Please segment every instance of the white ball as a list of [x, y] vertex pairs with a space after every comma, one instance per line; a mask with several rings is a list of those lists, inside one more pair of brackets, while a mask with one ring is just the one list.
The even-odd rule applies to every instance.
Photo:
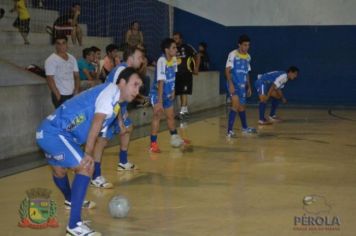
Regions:
[[111, 216], [115, 218], [122, 218], [127, 217], [128, 213], [130, 209], [130, 204], [127, 198], [121, 195], [117, 195], [119, 196], [115, 196], [110, 200], [109, 205], [109, 211]]

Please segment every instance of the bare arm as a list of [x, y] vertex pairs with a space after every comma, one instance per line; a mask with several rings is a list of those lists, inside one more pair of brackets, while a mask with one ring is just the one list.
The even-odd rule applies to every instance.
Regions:
[[247, 87], [248, 85], [247, 92], [249, 98], [252, 94], [252, 89], [250, 80], [250, 76], [251, 75], [247, 74]]
[[79, 72], [74, 72], [74, 81], [75, 83], [74, 94], [78, 94], [80, 90], [79, 91], [80, 87], [80, 81]]
[[54, 76], [50, 75], [52, 76], [47, 76], [46, 78], [48, 86], [52, 93], [53, 93], [59, 102], [61, 95], [57, 87], [56, 86], [54, 79]]
[[128, 43], [129, 43], [128, 40], [131, 34], [131, 32], [129, 29], [126, 33], [125, 38], [125, 42]]
[[225, 70], [225, 75], [228, 82], [228, 86], [229, 92], [231, 95], [234, 94], [235, 90], [232, 80], [231, 73], [231, 67], [226, 67]]
[[106, 115], [102, 113], [96, 113], [94, 116], [93, 122], [92, 122], [85, 147], [85, 151], [86, 155], [93, 156], [93, 152], [95, 143], [101, 129], [102, 129], [102, 125]]
[[200, 54], [196, 54], [194, 57], [195, 62], [195, 66], [193, 74], [196, 74], [197, 75], [199, 71], [199, 69], [201, 58]]
[[94, 78], [91, 73], [88, 69], [83, 69], [83, 72], [88, 80], [90, 81], [94, 80]]

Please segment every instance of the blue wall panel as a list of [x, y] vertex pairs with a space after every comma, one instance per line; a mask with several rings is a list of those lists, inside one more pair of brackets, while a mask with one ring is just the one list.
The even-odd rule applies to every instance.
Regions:
[[[252, 81], [256, 79], [257, 74], [275, 70], [284, 70], [290, 65], [296, 65], [302, 70], [298, 79], [288, 83], [284, 91], [290, 102], [307, 104], [334, 105], [356, 105], [356, 72], [355, 68], [356, 56], [356, 26], [292, 26], [250, 27], [226, 27], [182, 10], [175, 8], [174, 29], [182, 32], [186, 41], [196, 47], [201, 40], [208, 43], [212, 69], [221, 71], [223, 73], [228, 53], [234, 49], [239, 35], [245, 33], [251, 37], [251, 47], [250, 52], [252, 59]], [[225, 77], [221, 76], [220, 91], [224, 92]], [[255, 94], [251, 102], [256, 100], [256, 90]]]

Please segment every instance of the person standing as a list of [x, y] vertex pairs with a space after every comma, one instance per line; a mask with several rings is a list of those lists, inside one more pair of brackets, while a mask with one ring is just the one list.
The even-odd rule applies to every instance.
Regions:
[[198, 74], [199, 68], [200, 60], [195, 49], [191, 45], [183, 43], [183, 37], [181, 33], [177, 32], [173, 33], [173, 38], [177, 46], [177, 56], [178, 70], [176, 74], [175, 91], [175, 95], [180, 97], [180, 111], [178, 116], [181, 120], [187, 118], [188, 118], [189, 114], [188, 109], [188, 95], [192, 95], [193, 83], [193, 74]]
[[68, 45], [68, 40], [66, 36], [62, 35], [63, 36], [58, 36], [55, 40], [55, 52], [48, 57], [45, 62], [45, 69], [47, 82], [51, 92], [52, 101], [55, 108], [58, 108], [62, 103], [71, 98], [75, 95], [79, 93], [80, 86], [79, 71], [76, 59], [71, 54], [67, 53]]

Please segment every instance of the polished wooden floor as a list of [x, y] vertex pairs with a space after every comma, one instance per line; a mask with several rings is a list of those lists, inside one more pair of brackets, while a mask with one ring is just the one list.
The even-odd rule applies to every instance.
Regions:
[[[281, 109], [280, 114], [285, 118], [285, 122], [259, 128], [259, 135], [243, 135], [239, 133], [237, 139], [225, 140], [226, 115], [215, 117], [189, 123], [185, 129], [185, 135], [193, 141], [194, 151], [182, 153], [179, 149], [169, 148], [169, 135], [167, 131], [159, 134], [159, 141], [163, 152], [159, 154], [151, 154], [147, 151], [149, 138], [145, 137], [133, 141], [130, 146], [129, 159], [140, 167], [140, 171], [120, 173], [116, 171], [117, 146], [106, 149], [103, 164], [103, 173], [116, 187], [111, 190], [89, 189], [87, 198], [97, 202], [97, 209], [82, 212], [85, 218], [92, 220], [93, 227], [105, 235], [170, 235], [213, 235], [264, 235], [278, 236], [291, 235], [356, 235], [356, 110], [334, 110], [330, 115], [326, 109]], [[42, 167], [0, 179], [0, 235], [64, 235], [68, 213], [62, 206], [63, 198], [52, 182], [49, 167]], [[16, 225], [19, 220], [18, 209], [27, 189], [33, 187], [43, 187], [53, 190], [52, 197], [58, 204], [58, 219], [61, 227], [54, 229], [37, 230], [20, 228]], [[122, 194], [130, 200], [132, 207], [128, 217], [124, 219], [112, 219], [107, 209], [109, 199], [116, 194]], [[323, 225], [307, 225], [312, 217], [327, 220], [337, 217], [339, 224], [332, 227]], [[257, 111], [250, 108], [248, 115], [250, 124], [256, 124]], [[310, 205], [303, 205], [304, 196], [314, 196], [314, 202]], [[304, 225], [294, 223], [304, 216]]]

